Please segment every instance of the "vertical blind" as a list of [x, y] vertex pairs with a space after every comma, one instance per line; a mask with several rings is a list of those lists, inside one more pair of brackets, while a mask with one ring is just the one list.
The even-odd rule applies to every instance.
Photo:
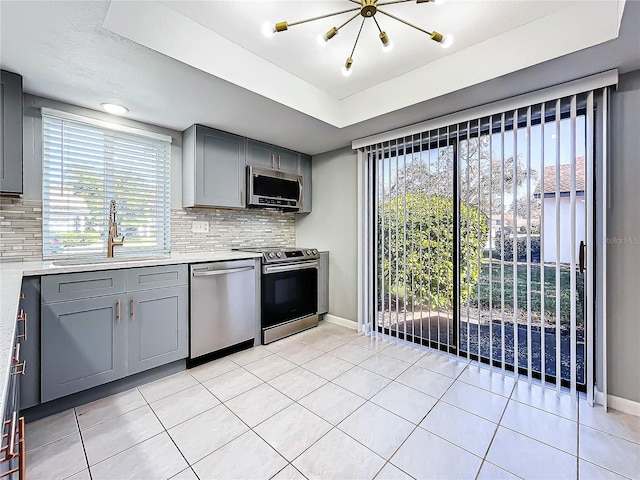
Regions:
[[366, 166], [370, 213], [369, 232], [373, 239], [371, 253], [372, 306], [365, 329], [401, 338], [525, 374], [530, 382], [535, 377], [572, 390], [593, 385], [593, 276], [594, 257], [593, 244], [593, 182], [596, 115], [607, 115], [599, 100], [606, 96], [606, 88], [529, 105], [371, 145], [361, 149]]
[[169, 139], [123, 131], [115, 126], [109, 129], [104, 123], [94, 124], [42, 112], [43, 154], [43, 258], [47, 259], [64, 257], [106, 255], [108, 233], [109, 203], [112, 199], [117, 201], [118, 236], [125, 236], [124, 246], [117, 247], [116, 256], [139, 253], [168, 253], [170, 249], [170, 163], [171, 145]]

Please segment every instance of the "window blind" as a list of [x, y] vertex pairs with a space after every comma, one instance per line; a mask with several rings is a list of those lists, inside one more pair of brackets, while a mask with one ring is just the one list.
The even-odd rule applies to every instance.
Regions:
[[124, 246], [117, 247], [116, 256], [170, 252], [170, 141], [152, 136], [137, 134], [119, 129], [106, 127], [104, 123], [97, 125], [42, 112], [43, 152], [43, 258], [48, 259], [66, 257], [106, 255], [108, 233], [109, 203], [112, 199], [117, 201], [118, 236], [125, 236]]

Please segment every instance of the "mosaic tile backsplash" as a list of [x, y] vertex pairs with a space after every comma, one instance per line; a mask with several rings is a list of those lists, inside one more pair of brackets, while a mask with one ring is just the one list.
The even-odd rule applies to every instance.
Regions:
[[[272, 246], [286, 247], [295, 245], [295, 215], [291, 213], [251, 210], [193, 209], [172, 209], [171, 214], [171, 252], [184, 253], [206, 251], [226, 250], [237, 247], [249, 247]], [[42, 258], [42, 205], [40, 201], [23, 200], [18, 198], [0, 197], [0, 262], [26, 260], [37, 260]], [[192, 221], [209, 222], [209, 233], [192, 233]]]

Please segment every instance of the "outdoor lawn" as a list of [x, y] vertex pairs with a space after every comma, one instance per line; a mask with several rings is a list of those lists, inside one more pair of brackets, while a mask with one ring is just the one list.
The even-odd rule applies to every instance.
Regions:
[[[499, 261], [495, 261], [492, 265], [485, 259], [482, 264], [478, 288], [473, 296], [475, 301], [469, 303], [471, 307], [478, 307], [478, 295], [481, 309], [488, 310], [490, 306], [489, 272], [491, 267], [491, 290], [492, 304], [494, 312], [501, 310], [501, 295], [504, 287], [505, 311], [513, 312], [514, 299], [513, 294], [513, 262], [504, 263], [504, 278], [501, 277], [501, 269]], [[544, 271], [544, 292], [545, 324], [555, 324], [556, 318], [556, 265], [549, 265], [531, 264], [531, 280], [529, 287], [531, 294], [531, 304], [532, 320], [539, 324], [541, 319], [542, 287], [541, 276]], [[570, 320], [571, 297], [570, 293], [570, 267], [566, 265], [560, 265], [560, 318], [561, 324], [568, 324]], [[526, 322], [527, 296], [527, 264], [517, 263], [517, 302]], [[582, 274], [576, 270], [576, 283], [577, 295], [576, 316], [579, 325], [583, 316], [584, 286], [584, 279]]]

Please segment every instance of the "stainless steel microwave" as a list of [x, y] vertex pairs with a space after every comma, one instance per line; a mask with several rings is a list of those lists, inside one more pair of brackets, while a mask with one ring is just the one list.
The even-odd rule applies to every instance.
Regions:
[[296, 174], [251, 166], [247, 166], [247, 206], [255, 208], [273, 208], [291, 211], [296, 211], [302, 209], [302, 191], [303, 185], [302, 176]]

